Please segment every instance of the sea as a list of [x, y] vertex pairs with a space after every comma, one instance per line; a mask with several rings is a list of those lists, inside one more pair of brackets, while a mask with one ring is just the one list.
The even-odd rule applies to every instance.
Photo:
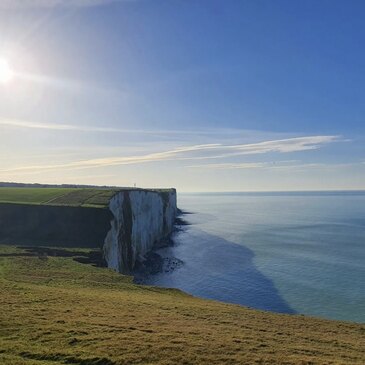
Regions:
[[184, 213], [181, 218], [186, 222], [174, 235], [173, 244], [157, 251], [165, 259], [173, 258], [181, 264], [145, 278], [145, 284], [177, 288], [196, 296], [230, 303], [234, 303], [262, 310], [284, 313], [301, 314], [318, 317], [365, 323], [365, 191], [344, 192], [286, 192], [264, 193], [181, 193], [178, 197], [178, 206]]

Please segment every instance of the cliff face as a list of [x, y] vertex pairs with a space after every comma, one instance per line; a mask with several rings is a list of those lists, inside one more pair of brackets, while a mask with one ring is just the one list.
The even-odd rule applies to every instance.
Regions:
[[155, 243], [164, 239], [172, 232], [176, 216], [176, 190], [159, 191], [136, 190], [118, 192], [110, 201], [109, 208], [113, 215], [111, 223], [111, 227], [105, 239], [103, 249], [104, 257], [109, 267], [121, 273], [130, 273], [135, 266], [137, 260], [143, 260], [143, 256], [150, 251]]
[[[176, 215], [176, 189], [161, 190], [121, 189], [109, 192], [105, 190], [96, 191], [105, 204], [100, 208], [81, 206], [64, 206], [60, 205], [0, 203], [0, 243], [19, 245], [71, 247], [87, 247], [100, 248], [109, 267], [121, 273], [130, 273], [134, 268], [137, 260], [143, 260], [143, 256], [150, 251], [155, 243], [165, 238], [172, 232]], [[62, 195], [63, 203], [72, 201], [89, 191], [79, 190], [69, 192], [66, 200]]]
[[108, 209], [88, 208], [61, 206], [56, 206], [17, 204], [12, 204], [0, 203], [0, 243], [19, 245], [73, 247], [81, 247], [100, 248], [103, 241], [110, 227], [110, 222], [112, 215]]

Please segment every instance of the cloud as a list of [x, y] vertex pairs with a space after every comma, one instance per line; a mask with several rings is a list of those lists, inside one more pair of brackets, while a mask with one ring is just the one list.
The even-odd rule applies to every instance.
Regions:
[[74, 125], [60, 124], [42, 123], [34, 122], [19, 120], [11, 120], [5, 119], [0, 121], [0, 126], [17, 127], [15, 128], [32, 129], [50, 130], [59, 131], [71, 131], [94, 132], [113, 132], [111, 133], [120, 132], [124, 132], [127, 130], [118, 129], [114, 128], [94, 127], [86, 127]]
[[267, 141], [251, 144], [232, 146], [232, 149], [236, 149], [240, 151], [245, 152], [248, 154], [255, 153], [280, 152], [284, 153], [307, 150], [311, 150], [319, 148], [321, 145], [339, 140], [341, 138], [338, 136], [308, 136], [304, 137], [299, 137], [283, 139], [279, 140]]
[[116, 128], [112, 127], [84, 126], [68, 124], [48, 123], [42, 123], [31, 121], [12, 119], [0, 119], [0, 126], [5, 127], [10, 127], [24, 129], [33, 129], [66, 132], [68, 131], [73, 132], [93, 132], [114, 133], [137, 134], [160, 135], [196, 135], [197, 133], [200, 135], [214, 135], [218, 136], [227, 135], [238, 135], [243, 133], [247, 134], [252, 133], [256, 134], [261, 132], [248, 130], [225, 129], [221, 129], [187, 130], [178, 130], [138, 129]]
[[215, 146], [213, 150], [221, 153], [211, 155], [192, 157], [188, 157], [185, 159], [192, 160], [192, 159], [199, 160], [225, 158], [244, 155], [274, 153], [272, 152], [280, 153], [287, 153], [318, 149], [324, 145], [330, 143], [342, 141], [341, 136], [307, 136], [305, 137], [299, 137], [267, 141], [249, 144], [233, 145], [228, 146], [224, 145]]
[[115, 2], [119, 2], [134, 1], [132, 0], [0, 0], [0, 9], [12, 9], [43, 8], [62, 7], [66, 8], [75, 7], [85, 7], [105, 5], [109, 3]]
[[[151, 135], [194, 134], [192, 135], [200, 134], [213, 135], [217, 136], [229, 134], [236, 134], [252, 132], [259, 133], [257, 131], [222, 129], [188, 130], [167, 130], [127, 129], [110, 127], [84, 126], [67, 124], [45, 123], [13, 119], [0, 119], [0, 126], [28, 129], [34, 129], [60, 131], [120, 133], [151, 134]], [[231, 145], [215, 144], [215, 149], [228, 152], [228, 155], [216, 156], [210, 158], [215, 158], [231, 156], [230, 151], [237, 151], [233, 154], [252, 154], [272, 152], [293, 152], [303, 150], [317, 149], [323, 144], [339, 141], [346, 142], [350, 141], [339, 136], [331, 135], [323, 136], [310, 136], [271, 140], [249, 144], [237, 144]]]
[[300, 169], [307, 168], [324, 167], [329, 165], [321, 164], [313, 164], [315, 163], [307, 164], [294, 164], [295, 161], [277, 161], [275, 162], [269, 162], [247, 163], [222, 163], [214, 164], [196, 165], [186, 166], [189, 168], [195, 168], [218, 169], [229, 169], [233, 170], [238, 169]]
[[[266, 141], [252, 144], [231, 145], [213, 144], [204, 144], [200, 145], [184, 146], [165, 151], [134, 156], [123, 156], [83, 160], [75, 161], [59, 164], [23, 166], [0, 170], [0, 173], [9, 172], [15, 173], [20, 172], [30, 173], [51, 170], [97, 168], [110, 166], [123, 165], [132, 165], [165, 161], [185, 161], [211, 159], [221, 159], [233, 156], [250, 154], [260, 154], [272, 152], [283, 153], [287, 153], [317, 149], [326, 144], [339, 141], [341, 137], [335, 136], [309, 136], [307, 137], [299, 137], [287, 139]], [[245, 163], [241, 164], [228, 164], [229, 168], [256, 168], [266, 166], [262, 164]], [[212, 164], [211, 167], [222, 168], [223, 164]]]
[[175, 159], [180, 154], [213, 148], [217, 145], [213, 144], [209, 144], [207, 145], [200, 145], [181, 147], [169, 151], [147, 154], [138, 156], [120, 157], [114, 157], [95, 159], [85, 160], [53, 165], [40, 165], [16, 167], [13, 168], [0, 170], [0, 172], [13, 172], [20, 171], [25, 172], [25, 171], [71, 169], [96, 168], [101, 167], [119, 165], [142, 164], [148, 162], [163, 161]]
[[227, 163], [209, 164], [195, 165], [187, 166], [187, 168], [192, 168], [221, 169], [254, 169], [266, 167], [269, 164], [264, 162], [260, 163], [254, 163], [249, 162], [245, 163]]
[[275, 168], [279, 166], [283, 167], [287, 167], [296, 162], [295, 160], [291, 160], [289, 161], [267, 162], [255, 162], [233, 163], [221, 163], [213, 164], [191, 165], [186, 167], [191, 168], [196, 168], [217, 169], [254, 169], [271, 168]]
[[355, 166], [363, 165], [365, 163], [352, 163], [354, 162], [337, 164], [335, 163], [296, 163], [299, 161], [293, 160], [288, 161], [263, 162], [253, 163], [225, 163], [209, 164], [195, 165], [185, 166], [188, 168], [211, 169], [218, 169], [222, 170], [226, 169], [230, 170], [241, 169], [251, 169], [290, 170], [305, 171], [309, 169], [325, 169], [327, 170], [343, 168], [347, 168]]

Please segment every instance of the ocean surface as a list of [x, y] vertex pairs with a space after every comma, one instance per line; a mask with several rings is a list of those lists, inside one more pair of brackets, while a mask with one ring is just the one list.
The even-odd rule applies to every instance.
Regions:
[[360, 322], [365, 322], [365, 192], [322, 192], [318, 193], [231, 193], [179, 194], [178, 206], [188, 213], [183, 218], [191, 224], [175, 235], [173, 246], [157, 251], [164, 257], [174, 257], [184, 262], [177, 270], [151, 275], [146, 278], [145, 284], [179, 288], [196, 296], [234, 303], [269, 311], [304, 314], [319, 317]]

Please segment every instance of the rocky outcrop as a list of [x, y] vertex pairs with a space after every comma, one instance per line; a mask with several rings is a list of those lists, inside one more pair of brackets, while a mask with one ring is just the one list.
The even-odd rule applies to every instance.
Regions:
[[104, 257], [109, 267], [121, 273], [130, 273], [134, 268], [137, 261], [143, 261], [145, 256], [153, 247], [158, 242], [164, 239], [172, 232], [175, 221], [177, 209], [176, 204], [176, 191], [174, 189], [160, 191], [148, 190], [129, 190], [117, 192], [110, 201], [109, 208], [113, 215], [111, 223], [111, 227], [105, 239], [103, 249]]
[[121, 273], [130, 273], [135, 267], [137, 261], [142, 261], [155, 244], [164, 239], [173, 231], [177, 211], [176, 204], [176, 189], [157, 190], [133, 189], [118, 189], [106, 205], [101, 208], [81, 206], [44, 205], [26, 204], [0, 203], [0, 243], [19, 245], [58, 247], [88, 247], [101, 249], [107, 266]]

